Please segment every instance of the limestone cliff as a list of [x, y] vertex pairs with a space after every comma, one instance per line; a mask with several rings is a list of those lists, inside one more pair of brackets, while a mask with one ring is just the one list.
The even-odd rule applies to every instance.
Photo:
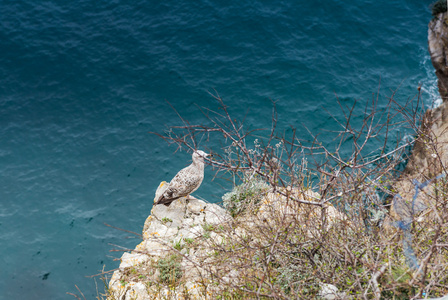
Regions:
[[429, 51], [431, 58], [432, 63], [435, 69], [436, 74], [438, 78], [438, 85], [440, 94], [443, 100], [446, 101], [448, 97], [448, 28], [447, 24], [448, 20], [447, 18], [448, 16], [446, 12], [445, 13], [441, 13], [434, 17], [434, 19], [429, 23], [428, 38]]
[[436, 178], [446, 172], [444, 168], [448, 162], [448, 60], [448, 12], [440, 13], [431, 20], [428, 27], [428, 48], [438, 81], [439, 92], [443, 100], [442, 104], [437, 108], [427, 110], [424, 116], [423, 121], [420, 127], [417, 139], [406, 167], [402, 175], [394, 185], [397, 192], [403, 199], [397, 203], [397, 201], [394, 202], [391, 209], [391, 217], [394, 221], [410, 217], [411, 211], [409, 206], [404, 203], [413, 203], [418, 209], [418, 213], [424, 215], [427, 208], [431, 207], [431, 199], [435, 190], [431, 187], [433, 184], [428, 185], [423, 193], [419, 193], [417, 198], [413, 201], [413, 198], [415, 194], [416, 182], [423, 183]]
[[[324, 228], [327, 232], [330, 227], [338, 223], [340, 227], [353, 227], [343, 214], [330, 205], [323, 209], [307, 206], [292, 207], [290, 202], [279, 194], [268, 192], [255, 212], [236, 223], [226, 210], [216, 204], [212, 204], [193, 198], [180, 198], [168, 206], [160, 205], [154, 206], [144, 225], [143, 232], [143, 240], [134, 250], [123, 254], [119, 269], [115, 271], [109, 283], [108, 299], [128, 300], [133, 299], [206, 299], [221, 293], [221, 287], [215, 283], [233, 283], [239, 287], [241, 274], [235, 266], [239, 266], [237, 250], [217, 247], [231, 240], [241, 240], [250, 248], [262, 249], [268, 244], [261, 235], [248, 238], [247, 229], [257, 227], [261, 231], [267, 228], [276, 228], [276, 220], [281, 219], [282, 224], [289, 224], [289, 217], [302, 225], [301, 231], [307, 237], [318, 237], [322, 233], [315, 228]], [[406, 168], [394, 187], [403, 198], [403, 202], [393, 202], [388, 223], [390, 229], [397, 231], [396, 221], [402, 220], [404, 215], [413, 213], [406, 204], [412, 202], [415, 191], [415, 181], [424, 182], [446, 172], [444, 168], [448, 163], [448, 13], [441, 13], [430, 22], [428, 33], [429, 52], [438, 78], [438, 85], [443, 102], [440, 107], [427, 111], [417, 140]], [[417, 206], [421, 207], [420, 215], [429, 216], [431, 212], [431, 194], [435, 189], [428, 187], [426, 193], [420, 193], [416, 200]], [[330, 284], [322, 284], [319, 296], [325, 299], [348, 299], [346, 295], [338, 291], [336, 287]], [[306, 199], [307, 197], [320, 198], [317, 194], [310, 195], [311, 191], [302, 192], [297, 198]], [[155, 200], [162, 194], [167, 183], [162, 183], [157, 190]], [[219, 275], [215, 267], [218, 260], [222, 261]], [[217, 256], [217, 248], [222, 251]], [[260, 276], [264, 280], [264, 275]]]
[[[246, 241], [249, 236], [248, 232], [258, 227], [261, 231], [279, 226], [275, 221], [289, 222], [288, 219], [296, 216], [298, 211], [303, 212], [303, 226], [310, 237], [321, 234], [318, 229], [323, 225], [328, 229], [336, 222], [347, 222], [346, 217], [329, 204], [326, 208], [327, 221], [322, 225], [322, 209], [314, 206], [304, 206], [298, 209], [297, 203], [289, 201], [278, 193], [266, 192], [256, 212], [248, 214], [238, 221], [232, 218], [227, 211], [215, 204], [211, 204], [191, 197], [184, 197], [174, 201], [169, 206], [161, 205], [154, 206], [144, 225], [143, 232], [143, 241], [132, 251], [122, 254], [120, 268], [114, 272], [109, 284], [108, 299], [128, 300], [133, 299], [211, 299], [222, 294], [222, 284], [240, 284], [243, 279], [237, 266], [239, 257], [233, 248], [217, 255], [217, 250], [228, 241]], [[332, 299], [339, 294], [337, 288], [329, 284], [322, 284], [321, 293]], [[319, 197], [316, 193], [308, 191], [304, 194], [299, 191], [289, 191], [295, 193], [299, 200], [308, 197]], [[256, 245], [268, 243], [263, 236], [250, 236], [250, 242]], [[162, 182], [156, 192], [155, 200], [163, 193], [167, 184]], [[307, 228], [307, 223], [310, 218], [317, 221]], [[222, 263], [227, 259], [228, 263]]]
[[[118, 299], [122, 300], [137, 299], [203, 299], [206, 294], [202, 277], [204, 272], [201, 267], [204, 263], [204, 250], [194, 246], [196, 238], [209, 234], [211, 239], [216, 238], [211, 232], [206, 232], [209, 228], [225, 223], [230, 217], [224, 209], [217, 205], [204, 202], [193, 197], [183, 197], [173, 202], [168, 206], [162, 205], [155, 205], [144, 224], [143, 233], [143, 241], [131, 252], [126, 252], [122, 255], [119, 269], [115, 271], [109, 283], [109, 299]], [[166, 182], [162, 182], [156, 192], [155, 201], [163, 193], [167, 186]], [[180, 277], [184, 278], [181, 288], [174, 288], [174, 284]]]

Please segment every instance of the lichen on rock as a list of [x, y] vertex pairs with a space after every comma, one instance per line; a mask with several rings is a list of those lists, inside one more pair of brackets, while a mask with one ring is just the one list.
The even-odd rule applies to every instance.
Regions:
[[[126, 252], [122, 255], [119, 269], [115, 271], [109, 283], [108, 299], [163, 299], [167, 298], [184, 299], [202, 299], [205, 295], [203, 280], [200, 268], [201, 262], [194, 258], [194, 254], [200, 250], [194, 249], [194, 240], [204, 235], [204, 226], [215, 226], [225, 223], [231, 218], [225, 210], [216, 204], [208, 203], [190, 196], [175, 200], [169, 206], [161, 205], [155, 205], [144, 224], [143, 233], [143, 240], [132, 252]], [[166, 188], [167, 184], [162, 182], [156, 192], [156, 199]]]
[[[115, 271], [109, 283], [108, 299], [211, 299], [222, 292], [222, 288], [217, 282], [227, 285], [237, 286], [243, 283], [242, 273], [256, 275], [258, 271], [242, 270], [239, 255], [246, 255], [245, 259], [253, 259], [251, 252], [239, 252], [235, 247], [246, 243], [255, 249], [261, 245], [269, 245], [271, 237], [268, 233], [269, 228], [277, 226], [279, 222], [284, 222], [284, 216], [296, 219], [300, 210], [304, 227], [309, 220], [314, 220], [307, 230], [312, 236], [320, 233], [310, 228], [320, 228], [316, 224], [321, 222], [323, 210], [315, 208], [308, 210], [306, 206], [297, 207], [297, 203], [279, 193], [267, 192], [262, 194], [257, 202], [257, 209], [245, 211], [233, 218], [228, 211], [217, 205], [190, 197], [177, 199], [168, 206], [162, 205], [154, 206], [144, 225], [142, 242], [131, 252], [126, 252], [122, 255], [119, 269]], [[338, 220], [343, 221], [345, 216], [339, 213], [331, 205], [327, 205], [326, 213], [329, 220], [327, 227]], [[311, 197], [319, 198], [317, 193], [294, 190], [294, 196], [304, 199]], [[156, 198], [167, 185], [162, 182], [156, 192]]]

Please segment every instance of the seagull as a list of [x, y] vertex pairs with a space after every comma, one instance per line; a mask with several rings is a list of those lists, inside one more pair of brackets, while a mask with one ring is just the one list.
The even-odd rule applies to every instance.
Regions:
[[164, 204], [167, 206], [172, 202], [178, 198], [188, 196], [192, 193], [198, 189], [202, 182], [204, 177], [204, 158], [210, 155], [201, 150], [193, 151], [192, 157], [193, 163], [185, 168], [179, 171], [171, 181], [163, 194], [158, 198], [154, 205]]

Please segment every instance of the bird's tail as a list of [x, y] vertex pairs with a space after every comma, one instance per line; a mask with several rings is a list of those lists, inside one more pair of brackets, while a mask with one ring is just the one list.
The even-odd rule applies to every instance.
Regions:
[[167, 206], [170, 206], [168, 205], [172, 203], [170, 202], [172, 202], [178, 198], [174, 199], [168, 199], [163, 196], [163, 195], [156, 201], [155, 205], [163, 204]]

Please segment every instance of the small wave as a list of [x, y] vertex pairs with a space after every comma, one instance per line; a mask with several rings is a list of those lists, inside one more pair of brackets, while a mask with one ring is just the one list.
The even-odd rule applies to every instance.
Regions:
[[440, 96], [437, 83], [438, 81], [436, 74], [435, 76], [434, 68], [431, 62], [430, 56], [424, 51], [423, 58], [420, 64], [424, 70], [426, 74], [425, 78], [422, 80], [420, 82], [422, 94], [426, 100], [424, 100], [424, 104], [431, 108], [435, 108], [440, 106], [443, 102]]

